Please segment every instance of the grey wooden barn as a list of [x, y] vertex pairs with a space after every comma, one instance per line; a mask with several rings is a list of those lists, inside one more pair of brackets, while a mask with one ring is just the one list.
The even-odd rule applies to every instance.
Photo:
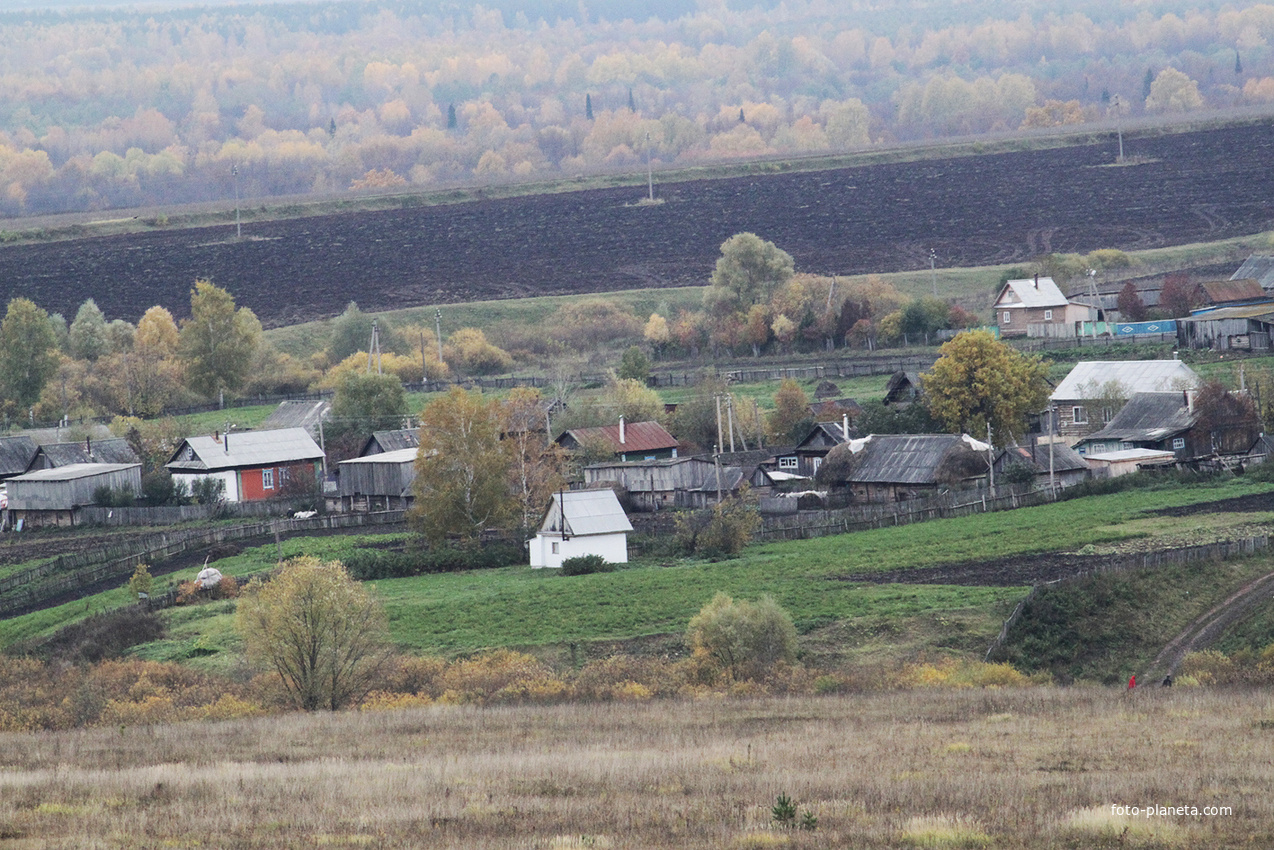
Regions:
[[8, 484], [10, 522], [15, 526], [20, 522], [26, 527], [57, 526], [70, 526], [76, 524], [78, 508], [95, 504], [94, 494], [102, 488], [109, 488], [114, 491], [129, 490], [136, 496], [141, 490], [141, 464], [78, 463], [51, 469], [42, 469], [9, 479]]
[[406, 509], [412, 503], [412, 483], [415, 479], [416, 448], [405, 448], [338, 462], [337, 510], [344, 512], [359, 512]]

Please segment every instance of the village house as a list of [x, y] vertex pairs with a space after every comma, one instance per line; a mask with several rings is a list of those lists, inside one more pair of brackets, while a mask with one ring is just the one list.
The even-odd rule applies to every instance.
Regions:
[[1198, 375], [1180, 360], [1112, 361], [1086, 361], [1078, 363], [1058, 385], [1049, 399], [1056, 411], [1057, 432], [1071, 444], [1099, 430], [1110, 421], [1126, 401], [1138, 392], [1155, 392], [1178, 391], [1199, 385]]
[[1000, 450], [993, 464], [997, 483], [1009, 479], [1015, 467], [1023, 467], [1032, 473], [1034, 487], [1047, 489], [1051, 481], [1056, 488], [1063, 488], [1077, 484], [1091, 477], [1090, 467], [1082, 456], [1072, 448], [1062, 443], [1035, 442], [1025, 446], [1014, 445]]
[[360, 512], [402, 510], [409, 508], [413, 500], [412, 486], [416, 473], [417, 448], [405, 448], [342, 461], [337, 464], [337, 497], [332, 507], [341, 512]]
[[1244, 261], [1232, 276], [1231, 280], [1253, 279], [1266, 291], [1274, 290], [1274, 256], [1270, 255], [1252, 254]]
[[115, 492], [126, 491], [136, 497], [141, 492], [141, 465], [137, 463], [75, 463], [58, 467], [41, 469], [8, 479], [7, 484], [9, 523], [15, 527], [31, 528], [49, 526], [69, 527], [77, 524], [77, 509], [95, 504], [97, 494], [105, 489]]
[[1268, 351], [1271, 347], [1271, 339], [1274, 332], [1274, 299], [1253, 278], [1207, 283], [1203, 287], [1208, 296], [1208, 306], [1191, 311], [1191, 315], [1177, 320], [1178, 340], [1183, 347], [1202, 349], [1252, 351]]
[[[850, 437], [849, 421], [847, 416], [840, 422], [816, 422], [804, 439], [799, 442], [791, 455], [780, 458], [779, 471], [784, 471], [811, 478], [815, 475], [828, 453], [834, 446], [847, 442]], [[794, 456], [795, 464], [790, 461]]]
[[658, 423], [653, 421], [627, 423], [622, 419], [615, 425], [566, 430], [555, 441], [569, 451], [579, 451], [586, 447], [600, 446], [621, 461], [648, 460], [677, 457], [679, 441]]
[[627, 563], [627, 535], [633, 529], [614, 491], [608, 488], [561, 492], [553, 494], [551, 503], [535, 538], [529, 542], [530, 564], [533, 568], [560, 568], [564, 559], [597, 554], [610, 563]]
[[856, 502], [888, 502], [912, 500], [946, 490], [980, 486], [987, 480], [990, 460], [989, 446], [967, 435], [944, 435], [874, 435], [852, 440], [837, 447], [826, 456], [820, 481], [832, 487], [849, 491]]
[[190, 437], [181, 443], [166, 466], [175, 480], [189, 486], [199, 479], [211, 478], [224, 482], [224, 500], [230, 502], [251, 501], [278, 497], [292, 481], [299, 490], [316, 484], [324, 454], [303, 427], [268, 431], [257, 431]]
[[1137, 448], [1172, 452], [1177, 462], [1222, 455], [1238, 456], [1247, 454], [1260, 436], [1260, 423], [1255, 419], [1245, 419], [1237, 414], [1238, 410], [1218, 411], [1220, 421], [1207, 424], [1201, 424], [1201, 412], [1195, 404], [1195, 391], [1188, 390], [1180, 392], [1135, 394], [1105, 427], [1080, 441], [1074, 448], [1085, 457]]
[[904, 370], [900, 370], [893, 373], [887, 383], [882, 403], [888, 407], [905, 407], [921, 398], [922, 394], [922, 387], [919, 375]]
[[53, 469], [75, 464], [98, 463], [121, 464], [140, 464], [140, 458], [125, 439], [110, 439], [100, 440], [86, 439], [82, 441], [40, 444], [28, 466], [28, 470]]
[[1029, 336], [1034, 337], [1075, 337], [1082, 322], [1096, 320], [1097, 310], [1092, 306], [1070, 301], [1061, 291], [1052, 278], [1036, 275], [1032, 278], [1006, 281], [1002, 286], [994, 302], [995, 320], [1002, 338]]
[[30, 469], [37, 452], [37, 445], [29, 436], [23, 435], [0, 437], [0, 481], [8, 479], [24, 473]]

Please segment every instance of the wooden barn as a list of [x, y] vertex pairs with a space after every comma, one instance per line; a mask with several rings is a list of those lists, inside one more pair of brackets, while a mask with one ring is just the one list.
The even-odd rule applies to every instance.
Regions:
[[872, 435], [837, 446], [828, 455], [823, 466], [826, 483], [836, 488], [848, 489], [856, 502], [888, 502], [915, 499], [937, 492], [979, 486], [986, 480], [989, 469], [988, 445], [965, 435]]
[[1000, 450], [994, 462], [995, 475], [997, 483], [1005, 480], [1011, 473], [1014, 467], [1024, 467], [1032, 472], [1034, 486], [1047, 489], [1051, 480], [1056, 487], [1063, 488], [1077, 484], [1091, 477], [1090, 467], [1081, 455], [1063, 442], [1048, 443], [1044, 442], [1023, 446], [1013, 446]]
[[416, 449], [419, 445], [419, 429], [409, 428], [403, 429], [375, 431], [364, 445], [360, 453], [361, 457], [397, 451], [404, 449]]
[[408, 508], [413, 500], [412, 487], [416, 472], [417, 449], [409, 447], [342, 461], [337, 464], [338, 485], [336, 510], [343, 512], [365, 512], [381, 510], [398, 510]]
[[40, 444], [28, 467], [30, 471], [58, 468], [75, 464], [96, 463], [121, 464], [131, 464], [140, 463], [140, 459], [126, 440], [120, 439], [92, 440], [88, 439], [83, 441]]
[[78, 508], [95, 504], [94, 496], [102, 487], [116, 491], [127, 490], [137, 496], [141, 489], [141, 464], [79, 463], [50, 469], [41, 469], [7, 480], [10, 522], [16, 527], [73, 526], [76, 522], [76, 512]]

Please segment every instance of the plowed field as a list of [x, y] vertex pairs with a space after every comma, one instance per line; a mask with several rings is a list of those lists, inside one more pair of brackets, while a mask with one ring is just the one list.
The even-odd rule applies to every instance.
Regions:
[[1087, 251], [1102, 247], [1140, 249], [1246, 235], [1274, 227], [1274, 137], [1270, 123], [1155, 137], [1125, 138], [1126, 153], [1140, 164], [1113, 167], [1115, 139], [1085, 146], [802, 173], [664, 184], [656, 188], [665, 204], [638, 207], [642, 188], [609, 189], [250, 224], [236, 242], [232, 225], [0, 248], [0, 300], [23, 294], [70, 317], [83, 298], [93, 297], [110, 318], [137, 319], [150, 305], [163, 304], [180, 317], [188, 312], [188, 291], [196, 277], [210, 277], [272, 326], [335, 315], [352, 299], [367, 311], [462, 301], [706, 283], [723, 241], [735, 232], [754, 231], [792, 253], [800, 270], [827, 274], [926, 268], [931, 247], [944, 267], [1024, 261], [1049, 251]]

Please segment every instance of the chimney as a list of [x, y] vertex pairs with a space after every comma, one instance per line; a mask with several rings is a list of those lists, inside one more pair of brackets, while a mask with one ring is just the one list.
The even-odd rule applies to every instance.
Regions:
[[1193, 413], [1194, 411], [1194, 407], [1195, 391], [1191, 389], [1187, 389], [1183, 391], [1185, 403], [1188, 412]]
[[214, 434], [214, 442], [219, 444], [221, 442], [220, 431], [215, 429]]
[[844, 439], [847, 441], [849, 440], [849, 436], [848, 432], [849, 426], [848, 414], [843, 412], [842, 425], [842, 431]]
[[626, 445], [626, 433], [624, 417], [621, 415], [619, 419], [619, 441], [621, 445]]
[[1034, 286], [1037, 290], [1039, 286], [1039, 276], [1038, 272], [1034, 274]]
[[228, 455], [229, 448], [228, 441], [229, 435], [229, 430], [224, 434], [223, 445], [224, 450]]
[[92, 461], [92, 453], [91, 438], [86, 436], [85, 442], [86, 446], [86, 454], [89, 460]]

